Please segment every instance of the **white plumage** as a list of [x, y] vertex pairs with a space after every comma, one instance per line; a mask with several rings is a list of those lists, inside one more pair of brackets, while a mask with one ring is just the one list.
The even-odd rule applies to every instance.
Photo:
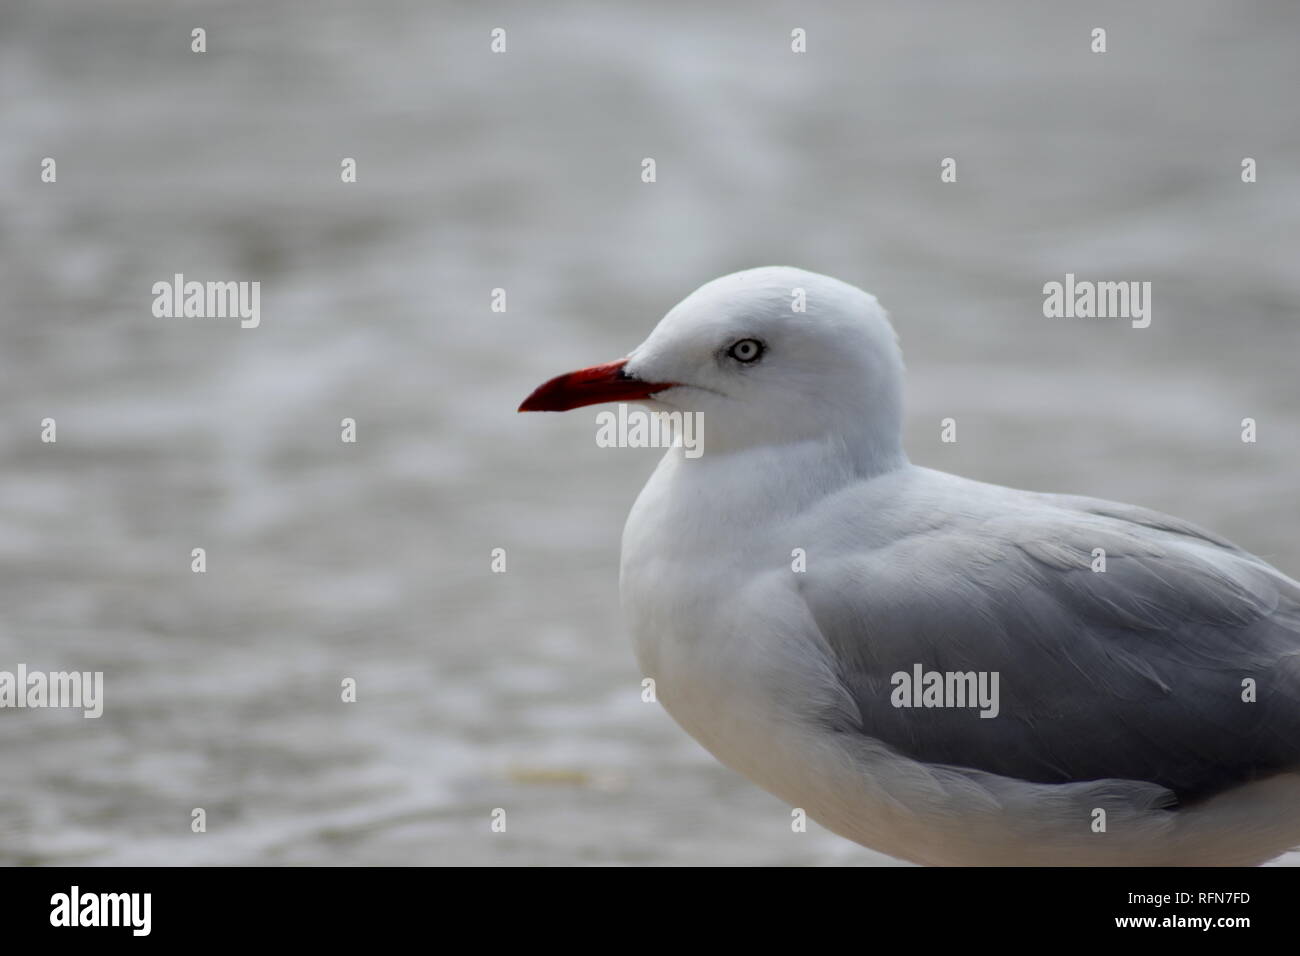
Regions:
[[[790, 268], [763, 268], [709, 282], [673, 309], [627, 360], [548, 382], [522, 408], [559, 409], [618, 397], [703, 415], [704, 454], [694, 460], [671, 448], [637, 499], [624, 530], [620, 592], [639, 663], [672, 717], [720, 760], [841, 835], [897, 857], [931, 864], [1245, 864], [1262, 862], [1300, 843], [1300, 585], [1251, 554], [1178, 519], [1122, 504], [1001, 488], [910, 465], [901, 446], [903, 364], [893, 331], [874, 297], [837, 280]], [[986, 720], [970, 707], [897, 707], [894, 676], [916, 665], [942, 673], [997, 673], [1001, 699], [997, 716]], [[792, 311], [795, 289], [805, 292], [806, 312]], [[1106, 553], [1106, 571], [1094, 571], [1095, 548]], [[795, 548], [806, 554], [806, 570], [793, 568]]]

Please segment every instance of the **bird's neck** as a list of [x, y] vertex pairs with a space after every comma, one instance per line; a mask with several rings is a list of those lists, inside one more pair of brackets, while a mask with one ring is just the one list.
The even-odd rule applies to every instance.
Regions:
[[706, 448], [698, 458], [688, 458], [679, 447], [670, 449], [660, 467], [660, 479], [673, 488], [673, 496], [685, 496], [741, 517], [746, 513], [771, 516], [781, 512], [796, 513], [850, 485], [909, 466], [906, 455], [897, 443], [873, 447], [854, 445], [830, 436], [775, 445], [769, 444], [722, 450]]

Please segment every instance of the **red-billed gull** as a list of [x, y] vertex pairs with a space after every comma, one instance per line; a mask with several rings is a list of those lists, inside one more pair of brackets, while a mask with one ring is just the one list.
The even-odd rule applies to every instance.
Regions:
[[1260, 559], [1184, 521], [1138, 507], [1082, 497], [1025, 492], [970, 480], [909, 464], [901, 444], [903, 365], [895, 334], [875, 297], [838, 280], [792, 268], [769, 266], [710, 281], [674, 308], [627, 358], [559, 377], [536, 389], [519, 410], [562, 410], [605, 401], [630, 401], [703, 416], [703, 454], [693, 459], [669, 448], [631, 510], [622, 538], [621, 597], [640, 667], [671, 716], [717, 758], [837, 833], [896, 857], [929, 864], [1254, 864], [1300, 844], [1300, 585]]

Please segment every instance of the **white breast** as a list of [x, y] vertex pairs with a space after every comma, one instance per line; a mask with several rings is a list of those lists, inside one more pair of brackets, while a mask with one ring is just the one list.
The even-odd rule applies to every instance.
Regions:
[[815, 645], [798, 640], [808, 629], [807, 611], [798, 595], [788, 547], [773, 530], [770, 511], [766, 523], [743, 519], [751, 503], [717, 500], [717, 475], [693, 474], [699, 462], [685, 462], [670, 451], [643, 490], [625, 524], [620, 588], [624, 613], [643, 676], [655, 680], [657, 699], [679, 725], [724, 763], [787, 800], [798, 795], [793, 782], [809, 778], [807, 739], [795, 739], [810, 711], [829, 706], [827, 698], [835, 686], [828, 661]]

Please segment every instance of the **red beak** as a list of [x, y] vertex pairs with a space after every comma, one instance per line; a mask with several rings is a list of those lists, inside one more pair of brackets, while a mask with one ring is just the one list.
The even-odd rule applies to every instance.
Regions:
[[540, 386], [520, 405], [518, 411], [564, 411], [583, 406], [614, 401], [632, 401], [644, 399], [660, 391], [673, 387], [677, 383], [658, 383], [646, 382], [628, 375], [623, 371], [627, 358], [568, 373], [554, 378]]

